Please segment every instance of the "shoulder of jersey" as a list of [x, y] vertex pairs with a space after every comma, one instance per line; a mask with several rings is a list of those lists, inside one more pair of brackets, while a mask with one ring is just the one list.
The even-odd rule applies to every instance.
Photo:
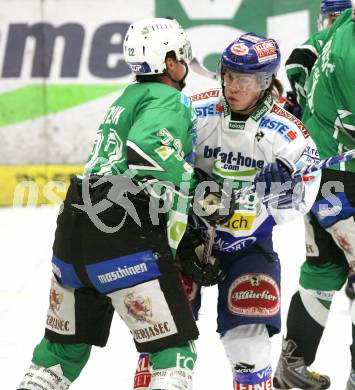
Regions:
[[208, 101], [213, 101], [219, 99], [222, 94], [222, 89], [218, 88], [219, 89], [213, 89], [205, 91], [200, 92], [191, 96], [190, 95], [191, 102], [195, 105], [203, 104], [207, 102]]
[[280, 105], [276, 103], [274, 103], [272, 108], [269, 114], [270, 120], [275, 120], [273, 121], [284, 123], [291, 131], [290, 135], [291, 140], [297, 138], [299, 134], [299, 136], [303, 136], [304, 138], [308, 138], [309, 134], [302, 121], [286, 110]]
[[212, 116], [217, 117], [223, 112], [223, 108], [221, 104], [222, 90], [220, 89], [214, 89], [195, 94], [190, 97], [193, 106], [195, 110], [196, 114], [200, 119], [210, 117]]

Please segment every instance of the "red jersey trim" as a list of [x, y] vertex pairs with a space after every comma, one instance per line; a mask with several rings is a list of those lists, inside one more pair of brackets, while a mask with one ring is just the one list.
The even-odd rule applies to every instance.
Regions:
[[190, 98], [193, 103], [195, 101], [207, 99], [213, 97], [218, 97], [220, 92], [219, 88], [214, 90], [212, 90], [196, 94], [191, 96]]
[[300, 130], [305, 138], [309, 138], [309, 134], [307, 130], [304, 126], [302, 122], [300, 120], [290, 113], [282, 108], [276, 105], [273, 105], [272, 112], [274, 112], [278, 115], [286, 118], [296, 125]]

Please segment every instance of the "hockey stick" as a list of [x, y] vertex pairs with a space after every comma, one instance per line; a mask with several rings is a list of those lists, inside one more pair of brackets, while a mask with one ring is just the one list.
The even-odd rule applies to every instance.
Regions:
[[217, 77], [216, 73], [209, 70], [205, 67], [198, 61], [196, 57], [195, 57], [190, 61], [189, 65], [194, 72], [205, 77], [216, 80], [218, 78]]
[[[355, 158], [355, 149], [353, 149], [348, 151], [341, 154], [330, 157], [327, 159], [321, 160], [315, 163], [310, 164], [306, 165], [299, 169], [295, 171], [292, 175], [293, 177], [302, 176], [304, 181], [308, 180], [307, 179], [307, 175], [311, 174], [311, 173], [316, 171], [325, 169], [331, 166], [344, 162], [349, 161]], [[243, 189], [235, 191], [233, 192], [237, 200], [243, 197], [255, 193], [255, 185], [252, 185]], [[264, 198], [260, 200], [266, 200]], [[280, 194], [274, 195], [279, 196]]]
[[[344, 162], [349, 161], [355, 158], [355, 149], [353, 149], [338, 155], [333, 156], [315, 163], [309, 164], [295, 171], [292, 175], [293, 177], [302, 176], [305, 181], [307, 180], [307, 176], [313, 172], [325, 169], [331, 166]], [[217, 225], [211, 225], [209, 229], [209, 236], [205, 244], [202, 261], [208, 264], [208, 260], [211, 255], [213, 247], [216, 231]], [[255, 185], [253, 185], [240, 190], [238, 190], [233, 192], [235, 196], [236, 200], [249, 195], [253, 194], [255, 191]], [[260, 200], [270, 200], [281, 195], [281, 194], [270, 195], [265, 197]]]

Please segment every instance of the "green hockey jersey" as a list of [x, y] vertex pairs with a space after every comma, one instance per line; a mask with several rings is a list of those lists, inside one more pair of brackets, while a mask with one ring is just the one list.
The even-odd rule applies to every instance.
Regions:
[[154, 82], [149, 83], [135, 83], [128, 86], [108, 110], [99, 128], [93, 148], [85, 168], [84, 175], [94, 174], [103, 175], [127, 175], [132, 178], [133, 182], [144, 188], [146, 193], [170, 205], [164, 213], [166, 218], [169, 244], [174, 254], [186, 227], [188, 213], [191, 203], [192, 195], [197, 183], [193, 170], [195, 127], [195, 115], [189, 98], [174, 88], [165, 84]]
[[[293, 53], [293, 60], [288, 59], [287, 70], [289, 79], [294, 90], [299, 95], [303, 88], [307, 88], [305, 111], [303, 117], [303, 122], [317, 145], [318, 151], [322, 159], [355, 148], [355, 24], [351, 18], [351, 10], [345, 10], [331, 27], [317, 33], [301, 47], [304, 55], [308, 51], [308, 59], [311, 64], [309, 52], [315, 53], [316, 58], [309, 76], [307, 77], [307, 66], [302, 66]], [[332, 169], [355, 172], [355, 161], [353, 160], [331, 168]]]
[[298, 104], [304, 109], [306, 105], [306, 98], [309, 76], [321, 50], [322, 46], [322, 35], [324, 34], [324, 30], [314, 34], [299, 47], [293, 50], [285, 65], [288, 79], [289, 79], [291, 86], [297, 97]]

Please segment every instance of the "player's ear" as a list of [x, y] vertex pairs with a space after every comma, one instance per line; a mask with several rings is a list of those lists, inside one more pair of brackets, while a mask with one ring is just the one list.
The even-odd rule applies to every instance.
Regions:
[[174, 58], [168, 57], [167, 57], [165, 61], [166, 65], [166, 68], [169, 72], [175, 69], [176, 64], [176, 60], [172, 59]]

